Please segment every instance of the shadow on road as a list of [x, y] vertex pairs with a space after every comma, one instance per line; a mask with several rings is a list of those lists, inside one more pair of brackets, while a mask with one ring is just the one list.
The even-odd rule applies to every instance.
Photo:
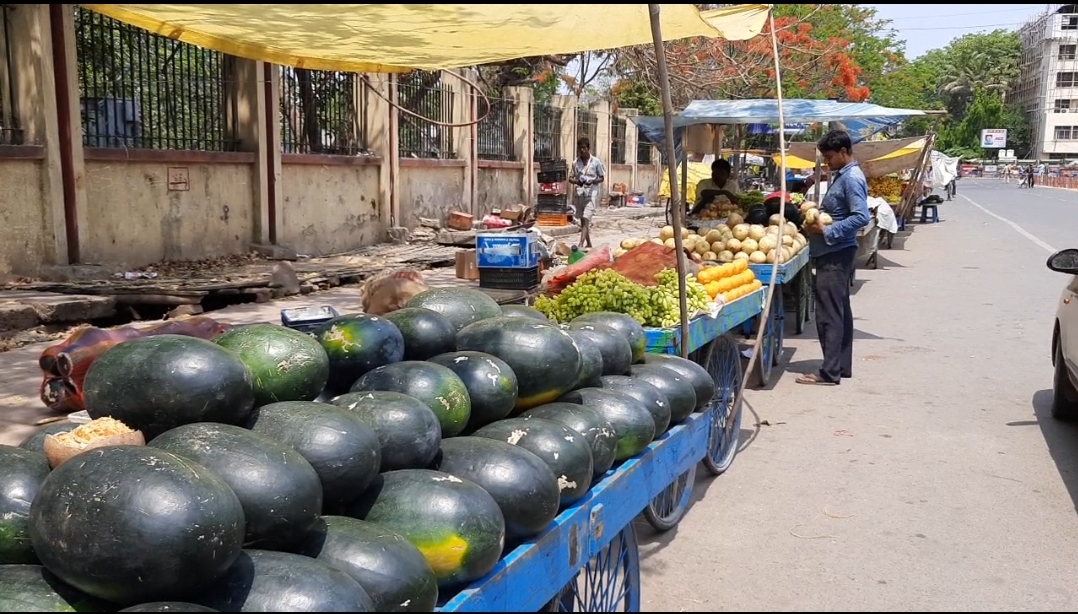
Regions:
[[[1078, 424], [1062, 422], [1051, 417], [1052, 390], [1042, 390], [1035, 393], [1032, 398], [1032, 405], [1037, 418], [1036, 422], [1040, 428], [1052, 458], [1074, 504], [1076, 511], [1078, 511]], [[1028, 421], [1008, 423], [1008, 426], [1024, 426]]]

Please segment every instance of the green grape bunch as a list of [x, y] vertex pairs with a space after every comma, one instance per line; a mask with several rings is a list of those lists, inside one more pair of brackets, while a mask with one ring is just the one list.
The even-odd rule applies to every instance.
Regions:
[[643, 325], [654, 319], [654, 307], [652, 299], [652, 290], [633, 282], [614, 270], [606, 269], [584, 273], [554, 298], [542, 296], [536, 299], [534, 307], [555, 322], [564, 323], [584, 314], [602, 311], [610, 311], [627, 314], [635, 319]]
[[[652, 289], [654, 303], [655, 307], [653, 320], [647, 324], [651, 326], [666, 327], [677, 326], [680, 322], [680, 312], [678, 278], [676, 270], [667, 268], [656, 274], [657, 286]], [[699, 311], [706, 310], [710, 299], [705, 287], [697, 281], [694, 275], [688, 274], [686, 278], [686, 286], [687, 308], [690, 315]]]

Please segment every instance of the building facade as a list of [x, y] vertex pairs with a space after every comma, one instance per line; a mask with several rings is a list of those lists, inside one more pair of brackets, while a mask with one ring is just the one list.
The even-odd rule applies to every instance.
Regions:
[[1024, 110], [1031, 128], [1032, 150], [1029, 155], [1042, 160], [1078, 160], [1078, 4], [1050, 5], [1046, 12], [1030, 20], [1019, 31], [1022, 42], [1019, 79], [1011, 90], [1011, 99]]

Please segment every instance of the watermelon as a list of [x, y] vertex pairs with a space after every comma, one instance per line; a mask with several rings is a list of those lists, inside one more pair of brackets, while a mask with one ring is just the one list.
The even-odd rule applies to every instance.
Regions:
[[28, 524], [31, 503], [49, 472], [48, 463], [42, 453], [0, 444], [0, 564], [5, 565], [37, 562], [30, 539]]
[[519, 318], [495, 317], [465, 327], [457, 336], [458, 350], [482, 352], [496, 356], [510, 366], [518, 379], [518, 394], [515, 409], [523, 410], [554, 401], [565, 392], [573, 388], [578, 380], [582, 366], [580, 352], [572, 337], [555, 325]]
[[484, 437], [460, 437], [444, 440], [433, 468], [479, 485], [496, 501], [504, 517], [507, 543], [513, 544], [539, 533], [553, 521], [557, 514], [560, 502], [560, 490], [557, 478], [545, 461], [523, 447]]
[[244, 530], [244, 513], [239, 499], [226, 482], [206, 467], [163, 450], [142, 446], [111, 446], [89, 450], [80, 454], [75, 462], [62, 463], [47, 476], [30, 509], [30, 531], [34, 549], [42, 563], [65, 582], [94, 597], [122, 604], [183, 598], [221, 577], [241, 553]]
[[556, 477], [560, 493], [560, 505], [566, 506], [582, 498], [587, 492], [592, 482], [594, 462], [589, 444], [582, 434], [562, 424], [547, 419], [524, 416], [495, 422], [478, 430], [474, 435], [502, 441], [522, 447], [546, 462]]
[[33, 612], [103, 612], [111, 609], [108, 604], [92, 597], [64, 583], [45, 567], [38, 565], [13, 565], [0, 565], [0, 611], [12, 613]]
[[54, 435], [72, 430], [79, 425], [68, 421], [64, 421], [47, 425], [39, 428], [20, 443], [18, 447], [27, 450], [43, 453], [43, 449], [45, 437], [50, 434]]
[[348, 393], [333, 399], [332, 403], [350, 410], [375, 431], [380, 442], [381, 454], [380, 472], [427, 467], [435, 457], [441, 442], [441, 427], [437, 417], [427, 405], [418, 399], [397, 392], [381, 391]]
[[641, 362], [644, 358], [647, 343], [646, 334], [642, 325], [633, 318], [625, 314], [613, 312], [595, 312], [578, 316], [571, 323], [582, 324], [588, 323], [605, 325], [622, 334], [629, 343], [632, 353], [633, 362]]
[[632, 366], [629, 377], [647, 382], [660, 391], [669, 402], [671, 416], [670, 425], [678, 424], [689, 416], [695, 409], [697, 404], [695, 391], [690, 380], [682, 376], [676, 371], [656, 365], [638, 364]]
[[107, 350], [92, 363], [86, 374], [83, 386], [84, 398], [90, 418], [111, 417], [144, 434], [148, 440], [165, 431], [184, 424], [209, 421], [237, 425], [254, 407], [255, 395], [252, 378], [246, 366], [235, 354], [209, 341], [181, 335], [158, 335], [131, 339], [120, 343]]
[[549, 323], [549, 318], [541, 312], [533, 307], [522, 305], [502, 305], [500, 308], [502, 317], [510, 317], [527, 318]]
[[443, 315], [453, 326], [456, 333], [468, 325], [489, 318], [501, 316], [501, 307], [487, 294], [479, 290], [471, 288], [448, 287], [446, 288], [435, 288], [421, 293], [415, 296], [406, 303], [405, 307], [417, 307], [430, 309]]
[[309, 401], [317, 397], [326, 385], [329, 374], [329, 357], [319, 342], [307, 334], [274, 324], [254, 324], [235, 328], [224, 333], [214, 340], [216, 344], [236, 354], [249, 370], [253, 380], [256, 406], [283, 401]]
[[455, 588], [483, 577], [492, 570], [500, 558], [505, 542], [505, 522], [498, 504], [488, 493], [475, 483], [439, 471], [415, 469], [388, 472], [381, 475], [349, 511], [349, 516], [376, 523], [405, 537], [422, 552], [438, 581], [440, 589]]
[[671, 421], [671, 404], [663, 392], [645, 380], [620, 375], [618, 376], [603, 376], [599, 387], [623, 393], [639, 401], [651, 414], [655, 423], [655, 433], [662, 434], [669, 428]]
[[578, 348], [581, 359], [581, 367], [580, 374], [574, 388], [594, 386], [598, 385], [603, 372], [603, 362], [602, 353], [599, 345], [592, 340], [590, 336], [583, 334], [583, 331], [571, 329], [565, 326], [561, 327], [572, 337]]
[[344, 572], [361, 585], [370, 597], [376, 612], [433, 612], [437, 604], [438, 594], [437, 581], [423, 554], [405, 538], [379, 525], [344, 516], [323, 516], [307, 534], [296, 552], [318, 560]]
[[613, 426], [617, 440], [615, 461], [624, 460], [643, 452], [655, 437], [655, 421], [646, 407], [636, 399], [620, 392], [598, 388], [584, 388], [567, 393], [561, 398], [561, 402], [580, 404], [595, 410]]
[[581, 336], [586, 337], [599, 348], [603, 359], [603, 375], [623, 375], [627, 373], [633, 361], [632, 349], [625, 335], [610, 327], [602, 324], [591, 322], [574, 322], [565, 325], [572, 331], [577, 331], [574, 335], [575, 340]]
[[518, 392], [518, 380], [512, 369], [502, 360], [494, 356], [480, 352], [465, 351], [448, 353], [430, 358], [429, 362], [445, 366], [454, 372], [464, 382], [471, 404], [471, 414], [465, 431], [470, 432], [484, 425], [506, 417], [513, 410]]
[[594, 480], [598, 479], [612, 467], [615, 459], [617, 440], [613, 425], [598, 412], [583, 405], [556, 402], [537, 407], [526, 412], [525, 416], [550, 420], [568, 427], [582, 434], [592, 450]]
[[361, 585], [342, 571], [315, 559], [296, 554], [252, 549], [244, 550], [222, 579], [197, 596], [198, 603], [223, 612], [375, 612], [371, 599]]
[[404, 360], [404, 338], [399, 329], [388, 319], [361, 314], [334, 318], [320, 325], [314, 332], [315, 337], [326, 351], [330, 362], [329, 387], [334, 390], [345, 391], [364, 374], [378, 367]]
[[406, 307], [382, 316], [393, 323], [401, 331], [404, 341], [404, 360], [425, 360], [433, 356], [456, 350], [456, 329], [444, 316], [430, 309], [415, 307]]
[[348, 503], [358, 497], [378, 473], [381, 461], [381, 447], [377, 433], [355, 413], [338, 406], [299, 401], [270, 404], [255, 410], [249, 415], [245, 426], [253, 431], [290, 446], [311, 464], [321, 481], [324, 507], [329, 508]]
[[140, 612], [144, 613], [173, 612], [217, 612], [217, 610], [196, 604], [181, 602], [150, 602], [119, 610], [121, 612]]
[[644, 364], [649, 365], [655, 365], [672, 369], [682, 377], [687, 379], [691, 382], [695, 392], [696, 400], [696, 410], [703, 410], [709, 406], [716, 393], [716, 384], [710, 373], [702, 366], [693, 361], [675, 355], [652, 353], [645, 355]]
[[311, 527], [322, 509], [323, 497], [319, 476], [311, 465], [295, 450], [266, 436], [231, 425], [201, 423], [182, 426], [167, 432], [151, 441], [149, 445], [200, 464], [221, 477], [235, 493], [241, 503], [246, 523], [245, 544], [284, 549], [300, 534]]
[[418, 361], [405, 361], [376, 368], [364, 375], [352, 385], [351, 392], [383, 391], [398, 392], [418, 399], [426, 404], [438, 417], [443, 437], [451, 437], [463, 431], [469, 421], [471, 413], [471, 404], [467, 388], [462, 380], [451, 369], [435, 363]]

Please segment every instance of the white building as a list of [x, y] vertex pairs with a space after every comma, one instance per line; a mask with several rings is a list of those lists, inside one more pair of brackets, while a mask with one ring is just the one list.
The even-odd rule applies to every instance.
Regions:
[[[1078, 4], [1051, 5], [1045, 13], [1030, 20], [1019, 31], [1023, 47], [1020, 63], [1020, 75], [1010, 94], [1011, 100], [1024, 109], [1031, 127], [1032, 152], [1028, 156], [1044, 160], [1078, 159]], [[1027, 152], [1015, 152], [1021, 157]]]

